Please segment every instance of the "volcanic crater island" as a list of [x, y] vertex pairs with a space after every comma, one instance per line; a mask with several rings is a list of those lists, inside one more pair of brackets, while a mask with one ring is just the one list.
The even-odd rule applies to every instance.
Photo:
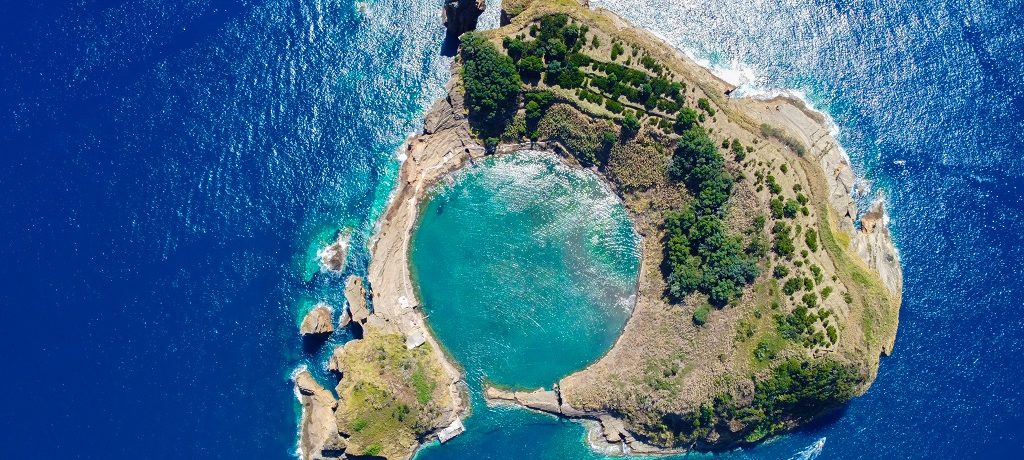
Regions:
[[[902, 294], [902, 272], [880, 199], [867, 209], [858, 209], [856, 178], [826, 119], [793, 98], [762, 100], [728, 97], [733, 88], [658, 38], [612, 14], [572, 0], [505, 0], [502, 5], [500, 29], [474, 31], [484, 1], [450, 0], [443, 8], [444, 23], [460, 43], [445, 94], [426, 113], [422, 131], [401, 148], [402, 163], [394, 193], [369, 243], [370, 263], [366, 279], [351, 276], [345, 285], [345, 308], [318, 305], [303, 322], [303, 335], [314, 340], [348, 327], [356, 338], [334, 348], [326, 368], [338, 378], [333, 392], [306, 369], [292, 376], [301, 407], [299, 458], [411, 458], [425, 443], [445, 442], [469, 429], [470, 385], [482, 385], [487, 404], [515, 405], [586, 423], [590, 447], [624, 455], [717, 451], [750, 446], [841, 410], [848, 401], [866, 391], [876, 376], [881, 357], [893, 351]], [[504, 388], [466, 380], [466, 374], [429, 327], [410, 268], [410, 242], [432, 189], [468, 165], [525, 150], [546, 152], [565, 164], [595, 172], [624, 204], [638, 237], [640, 264], [631, 314], [614, 346], [595, 361], [546, 388]], [[341, 270], [348, 239], [325, 251], [325, 264]]]

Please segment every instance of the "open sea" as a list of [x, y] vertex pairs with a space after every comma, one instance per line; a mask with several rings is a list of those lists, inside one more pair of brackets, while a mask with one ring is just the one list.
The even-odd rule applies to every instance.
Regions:
[[[344, 275], [366, 273], [366, 243], [393, 187], [399, 163], [395, 151], [420, 125], [423, 111], [443, 90], [451, 60], [441, 54], [440, 0], [98, 1], [0, 1], [0, 363], [0, 459], [293, 459], [299, 412], [288, 376], [300, 365], [320, 372], [323, 357], [304, 354], [296, 327], [311, 302], [340, 300], [344, 277], [316, 271], [314, 253], [341, 226], [353, 229], [353, 248]], [[905, 290], [895, 354], [883, 360], [876, 383], [836, 418], [754, 448], [723, 454], [728, 458], [1024, 458], [1024, 40], [1023, 1], [594, 0], [693, 55], [753, 98], [786, 92], [801, 96], [834, 119], [840, 141], [871, 192], [884, 194], [905, 272]], [[420, 459], [596, 459], [584, 444], [581, 425], [515, 409], [483, 410], [477, 403], [466, 434], [447, 445], [426, 448]], [[578, 291], [580, 302], [604, 306], [608, 299]], [[484, 26], [496, 26], [498, 2], [490, 2]]]

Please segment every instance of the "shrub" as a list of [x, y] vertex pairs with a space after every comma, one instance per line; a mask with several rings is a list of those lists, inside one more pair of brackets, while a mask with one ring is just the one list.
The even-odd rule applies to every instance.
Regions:
[[827, 286], [821, 289], [821, 298], [823, 301], [827, 299], [833, 291], [833, 289], [831, 286]]
[[[790, 272], [789, 268], [783, 265], [775, 265], [773, 272], [773, 276], [777, 279], [781, 279], [787, 277]], [[787, 293], [790, 294], [792, 293]]]
[[615, 100], [609, 98], [605, 100], [605, 107], [612, 112], [617, 114], [623, 112], [624, 108], [622, 104]]
[[773, 195], [777, 195], [782, 192], [782, 188], [773, 175], [769, 174], [766, 178], [766, 182], [768, 186], [769, 190]]
[[712, 305], [721, 306], [742, 293], [742, 287], [756, 279], [758, 272], [756, 259], [744, 253], [738, 238], [728, 235], [721, 219], [713, 215], [699, 217], [691, 207], [683, 211], [667, 213], [666, 221], [667, 239], [665, 247], [665, 260], [670, 298], [677, 301], [694, 291], [706, 293]]
[[785, 201], [783, 206], [782, 213], [786, 218], [795, 218], [799, 209], [799, 204], [795, 200], [789, 199]]
[[807, 246], [812, 252], [816, 252], [818, 249], [817, 232], [813, 229], [808, 229], [805, 233], [805, 242]]
[[620, 55], [624, 54], [624, 49], [621, 44], [616, 42], [617, 43], [613, 43], [611, 51], [611, 60], [616, 60]]
[[798, 291], [802, 288], [802, 279], [798, 277], [794, 277], [787, 280], [782, 289], [782, 292], [786, 295], [791, 295]]
[[782, 200], [776, 196], [769, 201], [769, 206], [773, 219], [780, 219], [784, 216], [783, 211], [784, 205]]
[[710, 313], [710, 307], [707, 305], [702, 305], [694, 311], [692, 318], [694, 323], [699, 326], [703, 326], [707, 321], [709, 317]]
[[790, 136], [780, 129], [767, 124], [763, 124], [760, 126], [762, 135], [776, 139], [799, 155], [800, 156], [805, 156], [807, 152], [807, 149], [801, 142]]
[[631, 112], [625, 115], [622, 121], [622, 131], [624, 136], [631, 136], [635, 134], [639, 131], [640, 127], [640, 122], [634, 114]]
[[779, 256], [790, 258], [794, 253], [795, 249], [791, 234], [792, 230], [791, 227], [782, 222], [777, 222], [773, 230], [775, 237], [773, 249]]
[[700, 98], [698, 101], [698, 107], [709, 115], [714, 117], [715, 113], [715, 109], [711, 105], [708, 99], [704, 98]]
[[804, 361], [794, 358], [787, 360], [775, 369], [769, 378], [756, 383], [752, 406], [764, 415], [758, 426], [766, 426], [770, 433], [783, 429], [786, 425], [780, 422], [784, 420], [793, 420], [804, 421], [846, 402], [854, 396], [859, 386], [864, 382], [864, 378], [852, 364], [843, 364], [828, 358], [810, 361]]

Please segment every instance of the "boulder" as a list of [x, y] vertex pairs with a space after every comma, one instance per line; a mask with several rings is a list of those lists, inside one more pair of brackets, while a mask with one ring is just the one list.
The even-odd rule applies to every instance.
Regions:
[[348, 303], [348, 310], [351, 317], [351, 321], [364, 325], [370, 314], [367, 307], [366, 296], [366, 291], [363, 284], [363, 278], [356, 276], [350, 276], [347, 281], [345, 289], [345, 297]]
[[330, 334], [334, 331], [333, 320], [333, 310], [325, 303], [321, 302], [308, 312], [304, 318], [300, 327], [300, 333], [304, 336], [325, 336]]
[[442, 12], [442, 23], [446, 27], [448, 35], [452, 37], [457, 37], [468, 31], [475, 30], [480, 16], [484, 11], [486, 7], [486, 0], [446, 0]]
[[299, 447], [301, 460], [310, 460], [336, 458], [343, 458], [346, 447], [344, 439], [340, 436], [334, 412], [337, 407], [337, 401], [331, 392], [322, 387], [308, 371], [304, 369], [295, 374], [293, 378], [297, 396], [303, 409], [300, 424], [300, 434]]

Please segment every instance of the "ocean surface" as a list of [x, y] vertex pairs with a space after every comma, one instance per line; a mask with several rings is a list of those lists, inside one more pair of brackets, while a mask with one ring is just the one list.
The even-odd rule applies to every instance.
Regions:
[[[451, 59], [442, 56], [437, 0], [319, 1], [3, 1], [0, 13], [0, 300], [1, 310], [0, 458], [171, 459], [293, 458], [298, 412], [288, 375], [303, 364], [320, 374], [323, 360], [304, 352], [295, 329], [305, 308], [317, 300], [338, 302], [344, 277], [317, 272], [311, 257], [342, 226], [353, 230], [353, 249], [344, 274], [366, 272], [365, 242], [391, 191], [398, 165], [395, 149], [420, 126], [422, 111], [443, 89]], [[832, 117], [842, 144], [873, 193], [884, 193], [905, 271], [905, 290], [895, 354], [884, 360], [873, 388], [834, 419], [751, 449], [724, 454], [730, 458], [1019, 458], [1024, 455], [1024, 274], [1024, 54], [1022, 1], [883, 1], [595, 0], [685, 50], [755, 97], [792, 90]], [[463, 438], [424, 450], [420, 458], [591, 458], [582, 426], [522, 410], [477, 411]], [[497, 2], [490, 2], [486, 26], [496, 24]]]

